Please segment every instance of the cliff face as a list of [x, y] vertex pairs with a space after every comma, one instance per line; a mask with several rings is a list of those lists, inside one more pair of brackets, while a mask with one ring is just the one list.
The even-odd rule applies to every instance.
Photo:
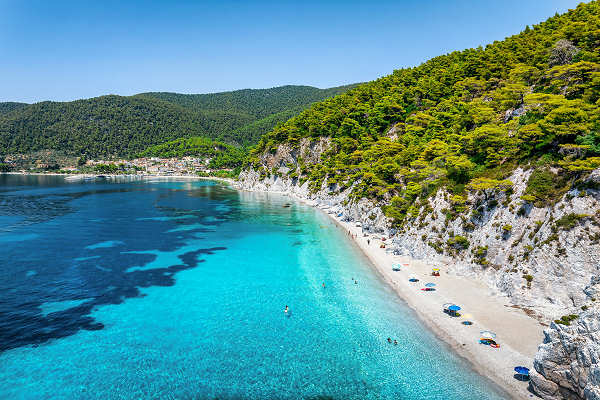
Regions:
[[557, 400], [562, 399], [585, 399], [596, 400], [600, 399], [600, 306], [595, 305], [588, 310], [584, 312], [568, 326], [553, 322], [545, 332], [545, 338], [537, 353], [534, 364], [537, 373], [532, 375], [531, 384], [534, 391], [545, 399]]
[[[508, 179], [513, 183], [512, 192], [470, 193], [464, 206], [467, 210], [460, 215], [451, 215], [450, 210], [456, 207], [449, 193], [441, 189], [421, 208], [418, 216], [399, 231], [394, 230], [382, 211], [383, 204], [367, 199], [356, 199], [351, 196], [352, 187], [339, 191], [336, 185], [328, 185], [325, 181], [319, 190], [309, 190], [309, 183], [288, 176], [291, 171], [286, 165], [297, 165], [299, 160], [315, 163], [329, 146], [327, 138], [315, 141], [304, 140], [294, 149], [287, 145], [280, 145], [276, 152], [263, 154], [261, 160], [264, 170], [272, 171], [269, 176], [252, 169], [242, 172], [238, 186], [242, 189], [288, 193], [329, 207], [330, 212], [343, 215], [344, 219], [359, 222], [365, 231], [392, 237], [392, 251], [418, 259], [426, 259], [437, 265], [445, 265], [448, 272], [468, 276], [485, 281], [493, 294], [507, 297], [510, 303], [543, 322], [581, 311], [581, 307], [592, 305], [595, 294], [584, 290], [599, 273], [600, 263], [600, 191], [596, 189], [571, 189], [557, 203], [543, 207], [536, 207], [520, 199], [524, 194], [531, 171], [517, 168]], [[596, 170], [587, 179], [588, 187], [596, 187], [600, 180], [600, 170]]]

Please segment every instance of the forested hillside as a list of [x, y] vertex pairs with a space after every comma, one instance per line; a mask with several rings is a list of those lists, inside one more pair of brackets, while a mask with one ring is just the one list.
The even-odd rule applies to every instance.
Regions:
[[27, 103], [11, 102], [0, 102], [0, 115], [4, 114], [17, 109], [24, 107], [28, 105]]
[[350, 85], [325, 89], [320, 89], [308, 86], [296, 86], [289, 85], [267, 89], [246, 89], [226, 92], [207, 94], [183, 94], [163, 92], [155, 92], [143, 93], [136, 96], [155, 98], [177, 104], [195, 111], [211, 111], [215, 112], [240, 113], [250, 115], [258, 119], [293, 108], [313, 103], [344, 92], [355, 85]]
[[255, 145], [260, 135], [286, 119], [299, 113], [313, 102], [342, 92], [349, 87], [322, 89], [303, 86], [285, 86], [285, 87], [261, 90], [249, 90], [201, 95], [183, 95], [172, 93], [148, 93], [127, 97], [112, 95], [70, 102], [43, 102], [30, 105], [19, 103], [0, 103], [0, 154], [29, 153], [40, 150], [59, 150], [72, 155], [85, 154], [89, 157], [133, 156], [149, 147], [179, 138], [202, 136], [236, 145]]
[[225, 116], [240, 122], [235, 126], [229, 126], [225, 129], [219, 129], [218, 125], [213, 128], [219, 131], [217, 138], [222, 141], [246, 146], [255, 145], [263, 134], [275, 128], [277, 124], [281, 123], [298, 114], [313, 103], [343, 93], [357, 84], [343, 86], [323, 89], [307, 86], [295, 86], [291, 85], [266, 89], [247, 89], [227, 92], [208, 94], [183, 94], [163, 92], [153, 92], [138, 94], [139, 97], [160, 99], [206, 115], [214, 114]]
[[[382, 202], [385, 213], [400, 226], [427, 208], [427, 199], [441, 187], [447, 187], [454, 195], [451, 213], [468, 212], [465, 204], [467, 191], [495, 191], [510, 190], [511, 183], [505, 180], [518, 165], [535, 168], [524, 201], [541, 204], [555, 200], [586, 173], [600, 166], [600, 3], [593, 1], [563, 15], [557, 15], [516, 35], [483, 47], [452, 53], [434, 58], [417, 67], [394, 71], [391, 75], [359, 86], [341, 95], [318, 103], [264, 136], [253, 153], [251, 164], [261, 171], [261, 176], [283, 175], [302, 183], [309, 180], [312, 191], [322, 190], [324, 183], [331, 191], [342, 191], [351, 186], [353, 198], [371, 198]], [[277, 157], [318, 142], [324, 151], [309, 160], [305, 157]]]

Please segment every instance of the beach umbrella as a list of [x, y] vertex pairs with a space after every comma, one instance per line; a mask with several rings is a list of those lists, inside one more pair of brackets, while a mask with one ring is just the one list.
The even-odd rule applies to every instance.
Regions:
[[436, 285], [437, 284], [433, 283], [429, 282], [431, 283], [427, 283], [426, 282], [425, 287], [435, 287]]
[[496, 336], [497, 335], [493, 332], [489, 331], [481, 331], [480, 334], [481, 337], [485, 339], [494, 339]]
[[451, 311], [457, 311], [461, 310], [461, 307], [457, 305], [453, 305], [455, 304], [452, 305], [447, 308]]
[[525, 367], [521, 366], [518, 366], [514, 368], [515, 372], [517, 372], [518, 375], [521, 376], [522, 380], [527, 380], [525, 379], [529, 377], [529, 369]]
[[467, 320], [466, 320], [461, 323], [464, 325], [468, 325], [466, 326], [472, 325], [472, 322]]
[[515, 372], [522, 375], [528, 375], [529, 373], [529, 369], [525, 367], [521, 366], [518, 366], [514, 368]]
[[433, 271], [437, 271], [436, 272], [440, 270], [439, 268], [433, 268]]
[[417, 282], [420, 280], [416, 278], [411, 278], [410, 277], [409, 282]]

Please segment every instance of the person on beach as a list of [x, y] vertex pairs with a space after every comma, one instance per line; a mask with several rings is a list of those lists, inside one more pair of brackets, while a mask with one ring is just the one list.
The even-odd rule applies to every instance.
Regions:
[[367, 239], [367, 244], [370, 245], [370, 239]]
[[326, 286], [324, 282], [322, 284], [323, 289], [324, 288], [326, 287]]
[[288, 304], [287, 306], [286, 304], [284, 311], [284, 312], [287, 316], [289, 309]]
[[398, 345], [398, 344], [397, 340], [394, 340], [394, 345]]
[[392, 343], [392, 341], [390, 337], [387, 338], [388, 343]]

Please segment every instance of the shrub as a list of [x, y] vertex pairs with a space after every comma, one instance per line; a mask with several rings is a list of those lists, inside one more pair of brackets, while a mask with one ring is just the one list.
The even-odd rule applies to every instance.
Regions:
[[447, 245], [457, 250], [463, 250], [468, 248], [470, 244], [469, 240], [466, 237], [458, 235], [460, 236], [455, 236], [448, 239], [447, 241]]
[[533, 280], [533, 276], [529, 274], [527, 274], [523, 276], [524, 278], [527, 282], [527, 288], [530, 289], [531, 287], [531, 283]]
[[584, 219], [590, 216], [587, 214], [579, 214], [571, 213], [565, 215], [559, 219], [555, 221], [554, 226], [554, 231], [559, 229], [564, 231], [568, 231], [572, 229], [583, 219]]
[[531, 174], [528, 180], [524, 195], [520, 198], [525, 201], [533, 203], [535, 207], [541, 208], [549, 204], [553, 204], [561, 198], [564, 193], [568, 190], [568, 177], [564, 174], [555, 174], [546, 169], [537, 170], [536, 168]]
[[577, 319], [578, 317], [578, 315], [572, 314], [563, 316], [559, 319], [554, 321], [557, 325], [558, 324], [569, 326], [573, 320]]

